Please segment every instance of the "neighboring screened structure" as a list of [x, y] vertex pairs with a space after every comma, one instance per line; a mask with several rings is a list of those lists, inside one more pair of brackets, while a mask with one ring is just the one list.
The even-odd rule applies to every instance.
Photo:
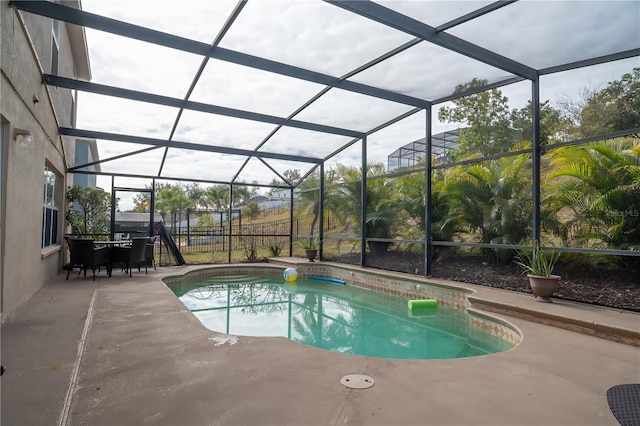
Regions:
[[[420, 163], [424, 163], [427, 150], [427, 146], [426, 137], [422, 139], [409, 143], [399, 148], [388, 156], [387, 165], [388, 172], [391, 172], [400, 169], [410, 168], [415, 169]], [[448, 154], [457, 148], [458, 132], [455, 130], [434, 134], [431, 139], [432, 149], [431, 151], [436, 163], [446, 161]]]

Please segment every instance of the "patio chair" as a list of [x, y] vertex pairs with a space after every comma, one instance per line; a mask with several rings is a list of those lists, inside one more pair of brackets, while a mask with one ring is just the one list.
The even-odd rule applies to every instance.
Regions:
[[156, 270], [155, 258], [154, 257], [155, 237], [148, 237], [147, 240], [145, 250], [145, 256], [146, 266], [153, 266], [154, 270]]
[[131, 246], [121, 247], [123, 246], [116, 246], [112, 248], [111, 255], [111, 263], [121, 263], [126, 273], [128, 271], [130, 278], [132, 275], [131, 270], [133, 266], [137, 265], [140, 272], [140, 263], [144, 264], [145, 268], [145, 273], [148, 274], [146, 262], [145, 251], [147, 243], [147, 237], [140, 237], [138, 238], [132, 238], [132, 242]]
[[106, 265], [108, 276], [111, 276], [111, 266], [110, 252], [108, 247], [94, 248], [94, 239], [72, 238], [65, 237], [70, 250], [70, 262], [66, 280], [68, 280], [70, 272], [74, 267], [78, 267], [84, 270], [84, 277], [86, 277], [87, 268], [91, 267], [93, 274], [93, 280], [95, 281], [96, 275], [95, 271], [97, 266], [99, 273], [101, 265]]

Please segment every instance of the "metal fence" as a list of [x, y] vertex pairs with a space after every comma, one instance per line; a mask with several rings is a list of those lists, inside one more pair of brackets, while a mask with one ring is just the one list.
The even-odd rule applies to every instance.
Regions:
[[[282, 219], [263, 223], [235, 224], [222, 223], [212, 227], [167, 227], [168, 232], [181, 252], [187, 259], [187, 263], [192, 263], [195, 255], [209, 253], [218, 253], [218, 262], [232, 258], [231, 252], [241, 252], [240, 256], [247, 260], [258, 260], [261, 254], [265, 256], [274, 255], [273, 251], [279, 249], [282, 255], [289, 255], [289, 246], [292, 236], [309, 234], [311, 229], [311, 222], [307, 220], [294, 220], [292, 228], [289, 219]], [[161, 259], [167, 255], [163, 252], [158, 254]]]

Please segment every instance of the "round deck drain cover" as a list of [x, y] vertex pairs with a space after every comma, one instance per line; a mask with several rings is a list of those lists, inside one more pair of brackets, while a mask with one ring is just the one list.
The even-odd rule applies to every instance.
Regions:
[[358, 374], [350, 374], [343, 376], [340, 380], [341, 384], [348, 388], [359, 389], [363, 389], [368, 388], [373, 386], [375, 382], [370, 376]]

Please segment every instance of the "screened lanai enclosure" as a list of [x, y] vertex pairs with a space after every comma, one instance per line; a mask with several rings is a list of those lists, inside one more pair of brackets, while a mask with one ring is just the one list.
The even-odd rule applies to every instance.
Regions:
[[82, 1], [82, 11], [59, 2], [13, 1], [13, 7], [85, 29], [92, 68], [92, 82], [78, 80], [72, 72], [43, 75], [46, 86], [77, 91], [77, 126], [59, 129], [62, 135], [96, 141], [100, 159], [70, 168], [69, 173], [97, 176], [98, 186], [114, 194], [113, 212], [157, 213], [189, 262], [231, 262], [275, 256], [303, 256], [303, 240], [318, 239], [322, 259], [432, 276], [442, 258], [458, 253], [481, 257], [487, 263], [511, 262], [515, 249], [559, 250], [566, 261], [585, 261], [639, 274], [640, 241], [640, 3], [636, 1], [195, 1]]

